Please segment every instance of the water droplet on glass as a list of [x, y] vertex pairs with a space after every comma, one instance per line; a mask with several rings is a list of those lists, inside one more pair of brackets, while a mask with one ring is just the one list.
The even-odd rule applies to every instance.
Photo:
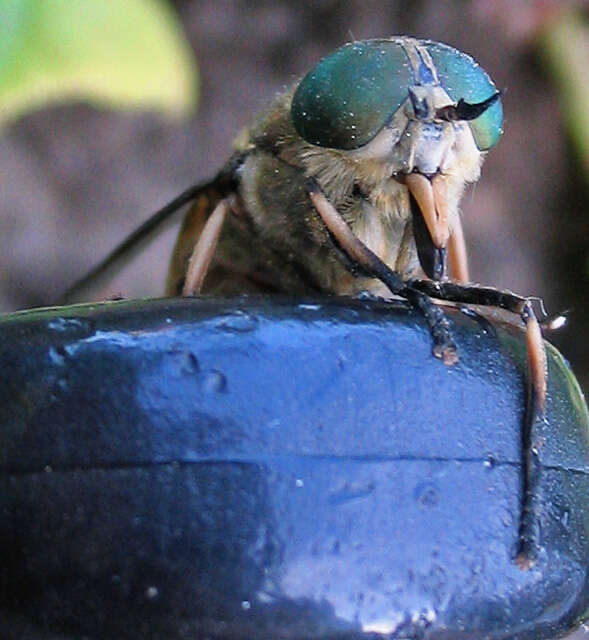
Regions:
[[87, 322], [76, 318], [58, 317], [48, 322], [47, 327], [52, 330], [61, 332], [65, 331], [78, 330], [88, 330], [89, 327]]
[[65, 349], [61, 346], [56, 348], [52, 347], [49, 350], [49, 358], [52, 364], [59, 366], [63, 366], [65, 363]]
[[431, 482], [424, 482], [416, 487], [414, 494], [415, 498], [422, 507], [432, 507], [437, 505], [439, 500], [438, 492], [436, 486]]
[[191, 352], [184, 353], [184, 358], [182, 366], [182, 371], [186, 373], [196, 373], [199, 369], [199, 365], [198, 360], [195, 355]]
[[154, 600], [159, 594], [157, 587], [153, 586], [151, 586], [146, 589], [145, 593], [145, 597], [149, 600]]
[[204, 377], [203, 383], [204, 391], [211, 393], [218, 393], [222, 392], [226, 389], [227, 385], [227, 381], [225, 376], [221, 372], [213, 370], [206, 373]]
[[221, 330], [230, 332], [243, 333], [253, 331], [257, 326], [258, 321], [256, 317], [248, 313], [241, 311], [237, 311], [226, 315], [218, 320], [216, 327]]

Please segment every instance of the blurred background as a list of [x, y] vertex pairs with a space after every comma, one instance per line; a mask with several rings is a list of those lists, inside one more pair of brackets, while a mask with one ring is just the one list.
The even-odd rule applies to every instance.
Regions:
[[[317, 0], [297, 3], [280, 0], [141, 0], [0, 0], [0, 312], [54, 304], [66, 288], [142, 221], [186, 187], [213, 175], [229, 156], [233, 137], [272, 97], [329, 52], [349, 40], [403, 34], [443, 41], [473, 55], [505, 91], [505, 135], [484, 163], [482, 180], [466, 194], [462, 207], [474, 281], [543, 297], [551, 314], [571, 309], [568, 327], [550, 336], [571, 362], [585, 389], [589, 388], [589, 185], [589, 77], [589, 1], [429, 0]], [[161, 296], [174, 234], [172, 230], [114, 281], [109, 296]], [[51, 6], [53, 23], [43, 14]]]
[[[584, 388], [589, 390], [589, 2], [585, 0], [460, 0], [319, 0], [300, 2], [273, 0], [0, 0], [0, 312], [54, 304], [65, 290], [141, 222], [185, 188], [214, 174], [229, 156], [233, 137], [272, 97], [329, 52], [349, 40], [403, 34], [443, 41], [473, 55], [505, 92], [505, 133], [484, 164], [482, 180], [466, 194], [462, 207], [474, 281], [543, 297], [551, 314], [571, 309], [567, 327], [549, 336], [570, 361]], [[113, 283], [109, 295], [129, 297], [162, 295], [174, 231], [165, 234]], [[574, 638], [589, 637], [582, 629]]]

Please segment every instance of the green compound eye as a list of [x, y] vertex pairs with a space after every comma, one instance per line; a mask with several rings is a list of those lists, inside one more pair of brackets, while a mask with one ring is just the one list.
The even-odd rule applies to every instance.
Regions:
[[[306, 141], [319, 146], [345, 150], [357, 149], [370, 142], [391, 119], [408, 96], [409, 87], [417, 85], [441, 85], [456, 103], [461, 99], [470, 103], [480, 102], [490, 97], [496, 90], [487, 74], [472, 58], [449, 46], [429, 41], [419, 41], [400, 37], [388, 40], [369, 40], [347, 44], [325, 58], [302, 79], [293, 97], [291, 115], [296, 130]], [[480, 150], [486, 150], [496, 143], [502, 132], [502, 106], [499, 99], [476, 119], [469, 122], [476, 143]], [[434, 67], [418, 52], [424, 48], [430, 56]], [[412, 57], [407, 53], [410, 46], [415, 51]]]
[[401, 45], [396, 42], [368, 40], [345, 45], [324, 59], [303, 78], [294, 95], [291, 114], [296, 130], [306, 141], [319, 146], [347, 150], [360, 147], [368, 143], [382, 128], [407, 97], [407, 88], [412, 82], [412, 68]]
[[[485, 100], [495, 93], [496, 88], [488, 75], [473, 58], [445, 44], [430, 42], [423, 42], [430, 55], [435, 66], [440, 84], [452, 99], [456, 102], [462, 99], [470, 103], [477, 103]], [[482, 114], [477, 118], [469, 122], [477, 147], [482, 151], [490, 149], [497, 143], [502, 134], [503, 112], [501, 100], [497, 100]]]

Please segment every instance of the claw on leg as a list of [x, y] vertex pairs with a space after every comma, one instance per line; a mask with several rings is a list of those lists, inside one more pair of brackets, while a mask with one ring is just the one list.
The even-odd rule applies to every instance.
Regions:
[[529, 379], [535, 400], [533, 410], [542, 413], [544, 409], [547, 390], [547, 378], [546, 355], [540, 327], [534, 312], [530, 299], [505, 291], [489, 287], [484, 287], [473, 285], [464, 285], [448, 281], [440, 282], [425, 280], [411, 280], [408, 285], [421, 291], [434, 298], [454, 302], [495, 307], [506, 310], [520, 316], [526, 325], [526, 338]]

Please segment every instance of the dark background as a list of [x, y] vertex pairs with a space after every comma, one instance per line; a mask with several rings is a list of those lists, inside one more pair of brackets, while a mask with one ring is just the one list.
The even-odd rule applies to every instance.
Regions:
[[[350, 39], [405, 34], [443, 41], [474, 55], [505, 93], [505, 131], [502, 141], [489, 153], [480, 182], [467, 193], [462, 204], [473, 280], [543, 297], [551, 313], [572, 309], [568, 328], [550, 336], [572, 363], [585, 388], [589, 385], [587, 251], [589, 197], [586, 179], [567, 139], [558, 92], [543, 60], [540, 34], [567, 9], [587, 10], [587, 2], [537, 2], [421, 0], [412, 2], [367, 0], [296, 2], [276, 1], [178, 0], [174, 2], [195, 50], [201, 73], [201, 98], [197, 114], [189, 121], [175, 122], [147, 113], [101, 111], [84, 105], [54, 106], [26, 116], [0, 132], [0, 312], [51, 304], [77, 278], [147, 216], [187, 186], [214, 174], [230, 153], [233, 136], [283, 88], [311, 67], [317, 60]], [[165, 237], [113, 283], [111, 294], [128, 297], [161, 295], [174, 233]]]

